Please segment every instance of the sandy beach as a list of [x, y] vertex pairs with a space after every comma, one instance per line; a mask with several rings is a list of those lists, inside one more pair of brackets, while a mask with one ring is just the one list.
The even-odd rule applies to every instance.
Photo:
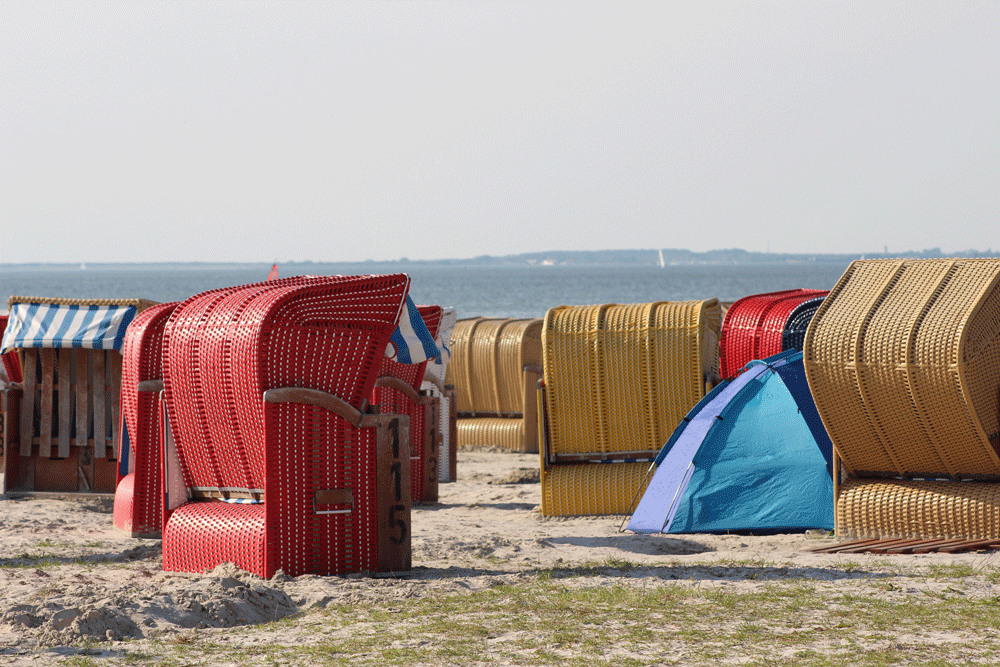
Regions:
[[[537, 455], [462, 451], [459, 456], [459, 481], [441, 485], [440, 503], [413, 509], [413, 570], [400, 576], [285, 577], [263, 580], [226, 565], [204, 575], [162, 572], [159, 541], [127, 538], [113, 529], [109, 500], [5, 499], [0, 503], [0, 662], [15, 665], [59, 664], [81, 654], [111, 665], [170, 637], [216, 633], [232, 642], [309, 643], [311, 611], [336, 604], [370, 602], [386, 604], [434, 595], [472, 593], [506, 584], [517, 585], [541, 576], [565, 577], [565, 586], [693, 587], [749, 594], [777, 584], [806, 582], [832, 597], [849, 592], [890, 600], [912, 595], [959, 595], [970, 601], [992, 599], [1000, 593], [993, 581], [1000, 557], [996, 552], [899, 556], [819, 555], [809, 550], [834, 541], [826, 533], [752, 537], [737, 535], [639, 535], [618, 531], [623, 517], [544, 518], [540, 516]], [[949, 570], [971, 574], [960, 578], [931, 575]], [[263, 624], [291, 617], [293, 621], [271, 627]]]

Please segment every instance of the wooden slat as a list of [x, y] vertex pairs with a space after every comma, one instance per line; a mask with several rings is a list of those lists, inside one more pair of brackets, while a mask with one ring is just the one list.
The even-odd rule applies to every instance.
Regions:
[[388, 424], [379, 426], [376, 431], [377, 542], [378, 556], [378, 571], [383, 572], [410, 571], [412, 563], [411, 530], [411, 507], [410, 448], [409, 417], [394, 415]]
[[98, 448], [96, 456], [100, 458], [117, 458], [117, 445], [120, 434], [120, 418], [119, 414], [122, 367], [122, 355], [116, 351], [107, 352], [110, 366], [109, 402], [112, 436], [109, 444], [111, 451], [107, 451], [108, 447], [104, 447], [104, 454], [100, 453], [102, 449]]
[[92, 357], [93, 364], [91, 370], [93, 405], [93, 425], [94, 455], [103, 458], [106, 439], [106, 406], [105, 363], [106, 359], [104, 351], [96, 351]]
[[974, 539], [953, 538], [949, 539], [869, 539], [853, 541], [809, 550], [816, 553], [870, 553], [903, 555], [908, 554], [919, 554], [935, 552], [950, 553], [964, 551], [995, 548], [1000, 546], [1000, 539]]
[[71, 380], [71, 363], [72, 351], [68, 349], [57, 350], [58, 362], [58, 376], [59, 398], [58, 421], [58, 457], [65, 458], [70, 457], [70, 440], [72, 419], [71, 414], [72, 409]]
[[75, 356], [76, 410], [76, 447], [86, 447], [89, 434], [89, 397], [90, 393], [89, 374], [89, 359], [92, 351], [83, 349], [78, 349], [73, 351]]
[[1000, 540], [992, 539], [986, 539], [982, 540], [967, 540], [960, 543], [943, 547], [938, 550], [945, 553], [954, 553], [962, 551], [966, 551], [984, 549], [994, 549], [1000, 546]]
[[33, 434], [33, 416], [37, 390], [36, 374], [37, 362], [37, 351], [33, 349], [25, 349], [23, 357], [23, 367], [22, 371], [24, 392], [21, 407], [20, 440], [20, 457], [30, 457], [32, 452]]
[[40, 389], [41, 393], [39, 401], [39, 456], [43, 458], [52, 458], [53, 395], [54, 387], [55, 361], [55, 349], [45, 348], [41, 351], [41, 359], [42, 381]]

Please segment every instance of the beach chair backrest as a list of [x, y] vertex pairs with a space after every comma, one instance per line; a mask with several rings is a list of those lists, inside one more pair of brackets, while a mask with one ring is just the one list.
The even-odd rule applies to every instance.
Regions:
[[409, 289], [409, 277], [401, 274], [386, 276], [347, 276], [280, 280], [197, 295], [177, 308], [167, 325], [164, 378], [167, 407], [188, 487], [209, 494], [259, 497], [264, 491], [265, 448], [261, 396], [269, 389], [287, 387], [314, 389], [332, 394], [358, 410], [365, 411], [389, 338], [394, 330]]

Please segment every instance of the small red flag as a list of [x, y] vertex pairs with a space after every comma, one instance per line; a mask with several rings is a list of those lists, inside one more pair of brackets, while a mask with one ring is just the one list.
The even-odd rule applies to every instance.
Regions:
[[268, 275], [267, 280], [274, 280], [278, 279], [278, 268], [277, 264], [274, 264], [271, 269]]

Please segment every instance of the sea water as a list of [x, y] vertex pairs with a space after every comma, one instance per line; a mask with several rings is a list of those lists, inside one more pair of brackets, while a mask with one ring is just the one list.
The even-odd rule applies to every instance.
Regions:
[[[628, 265], [481, 265], [406, 263], [294, 264], [278, 268], [282, 278], [297, 275], [338, 275], [406, 272], [412, 277], [410, 294], [416, 303], [436, 304], [455, 308], [459, 317], [542, 317], [549, 308], [561, 305], [623, 304], [716, 298], [727, 303], [748, 295], [794, 288], [831, 289], [846, 268], [846, 264], [820, 262], [717, 265], [636, 266]], [[271, 266], [262, 264], [166, 268], [162, 265], [129, 265], [90, 267], [0, 266], [0, 311], [5, 308], [8, 295], [72, 298], [143, 298], [158, 302], [177, 301], [210, 289], [265, 280]]]

